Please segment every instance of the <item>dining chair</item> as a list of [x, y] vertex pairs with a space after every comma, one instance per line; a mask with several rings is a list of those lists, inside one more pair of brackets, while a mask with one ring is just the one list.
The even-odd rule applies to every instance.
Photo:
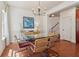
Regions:
[[55, 43], [60, 40], [58, 38], [55, 34], [54, 36], [50, 36], [49, 39], [49, 47], [51, 47], [55, 46]]
[[48, 48], [48, 38], [38, 38], [40, 39], [36, 39], [32, 48], [31, 48], [33, 52], [34, 53], [38, 52], [42, 52]]
[[27, 50], [28, 52], [29, 57], [31, 55], [29, 54], [33, 54], [29, 52], [31, 52], [31, 48], [30, 47], [34, 45], [31, 43], [31, 42], [23, 40], [18, 39], [16, 35], [15, 37], [17, 41], [17, 45], [18, 43], [19, 48], [15, 53], [17, 56], [19, 52], [20, 53]]

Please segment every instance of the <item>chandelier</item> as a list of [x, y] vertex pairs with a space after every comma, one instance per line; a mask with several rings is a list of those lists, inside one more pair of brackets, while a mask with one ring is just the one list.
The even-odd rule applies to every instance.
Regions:
[[37, 8], [33, 8], [32, 11], [34, 15], [39, 15], [37, 16], [44, 15], [45, 15], [46, 11], [46, 8], [42, 7], [44, 8], [41, 8], [40, 1], [38, 3], [38, 7]]

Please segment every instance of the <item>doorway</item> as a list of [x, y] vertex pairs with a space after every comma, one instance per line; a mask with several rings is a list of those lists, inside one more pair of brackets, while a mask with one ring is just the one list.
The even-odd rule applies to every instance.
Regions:
[[48, 31], [48, 35], [57, 35], [58, 39], [60, 39], [60, 26], [59, 28], [60, 24], [60, 13], [58, 11], [57, 13], [53, 13], [49, 14], [49, 16], [47, 22], [48, 22], [47, 27]]

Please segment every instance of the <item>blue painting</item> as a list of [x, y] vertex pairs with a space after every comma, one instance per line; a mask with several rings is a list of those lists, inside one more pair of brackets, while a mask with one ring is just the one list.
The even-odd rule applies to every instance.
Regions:
[[34, 28], [34, 18], [32, 17], [23, 17], [23, 28], [28, 28], [26, 29], [30, 28], [28, 29], [33, 28]]

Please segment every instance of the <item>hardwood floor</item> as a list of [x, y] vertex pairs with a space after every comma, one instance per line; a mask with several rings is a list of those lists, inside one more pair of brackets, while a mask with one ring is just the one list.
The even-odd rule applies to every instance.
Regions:
[[[79, 44], [76, 45], [77, 44], [72, 43], [68, 41], [63, 40], [55, 42], [55, 46], [53, 46], [48, 50], [48, 53], [50, 56], [52, 56], [52, 54], [54, 54], [54, 52], [53, 51], [55, 51], [56, 53], [58, 53], [59, 57], [76, 57], [76, 56], [79, 56]], [[5, 57], [8, 56], [8, 53], [11, 48], [12, 50], [18, 50], [19, 48], [18, 45], [15, 43], [9, 45], [9, 46], [6, 47], [2, 54], [1, 57]], [[27, 57], [27, 56], [30, 56], [28, 55], [28, 50], [27, 49], [19, 53], [24, 56]], [[41, 54], [42, 53], [34, 54], [34, 56], [36, 56], [36, 57], [39, 56], [39, 54]], [[32, 55], [33, 56], [33, 55]]]
[[63, 40], [59, 42], [56, 42], [54, 47], [50, 48], [55, 51], [59, 54], [59, 56], [64, 57], [74, 57], [79, 56], [79, 45], [77, 45], [68, 41]]

